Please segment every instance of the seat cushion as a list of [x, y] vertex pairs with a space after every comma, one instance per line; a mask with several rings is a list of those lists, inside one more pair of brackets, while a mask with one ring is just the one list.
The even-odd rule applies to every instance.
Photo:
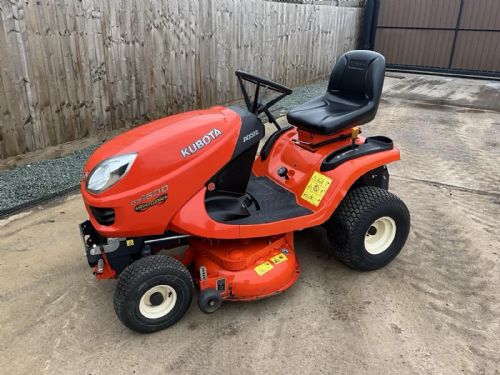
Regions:
[[329, 135], [354, 126], [364, 124], [370, 121], [375, 117], [381, 97], [384, 79], [385, 67], [385, 58], [375, 51], [359, 50], [357, 51], [350, 51], [340, 56], [331, 74], [326, 94], [303, 104], [290, 111], [287, 116], [290, 123], [307, 131], [324, 135]]
[[311, 100], [291, 110], [287, 115], [289, 123], [305, 130], [315, 133], [326, 135], [335, 133], [346, 128], [370, 121], [372, 118], [370, 115], [375, 105], [375, 103], [367, 98], [356, 94], [336, 94], [327, 92], [326, 94]]

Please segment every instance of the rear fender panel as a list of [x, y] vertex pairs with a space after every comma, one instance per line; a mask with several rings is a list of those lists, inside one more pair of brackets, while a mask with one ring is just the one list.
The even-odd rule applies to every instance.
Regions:
[[350, 190], [363, 186], [375, 186], [387, 190], [389, 189], [389, 172], [387, 167], [388, 166], [384, 165], [377, 168], [366, 173], [362, 176], [351, 186]]

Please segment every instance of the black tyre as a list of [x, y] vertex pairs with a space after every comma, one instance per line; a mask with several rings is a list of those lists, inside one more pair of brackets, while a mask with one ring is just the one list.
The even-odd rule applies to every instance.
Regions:
[[165, 255], [152, 255], [140, 259], [128, 266], [121, 274], [115, 289], [113, 302], [116, 314], [122, 323], [131, 330], [142, 333], [149, 333], [164, 329], [174, 324], [181, 319], [191, 304], [194, 286], [192, 278], [186, 267], [176, 259]]
[[218, 291], [210, 288], [211, 289], [206, 289], [200, 292], [198, 298], [198, 305], [200, 309], [203, 313], [210, 314], [215, 312], [222, 304], [222, 299]]
[[330, 219], [325, 225], [334, 255], [341, 261], [352, 268], [359, 270], [373, 270], [378, 269], [388, 264], [398, 255], [405, 243], [410, 229], [410, 214], [405, 204], [396, 196], [384, 189], [372, 186], [364, 186], [351, 191], [345, 197]]

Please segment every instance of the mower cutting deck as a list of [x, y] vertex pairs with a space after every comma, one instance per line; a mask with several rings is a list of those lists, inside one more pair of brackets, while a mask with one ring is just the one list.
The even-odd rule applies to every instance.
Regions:
[[[131, 130], [104, 144], [87, 161], [81, 186], [82, 194], [90, 219], [80, 225], [88, 262], [98, 279], [119, 277], [114, 296], [114, 306], [119, 319], [129, 328], [139, 332], [153, 332], [167, 327], [178, 321], [190, 306], [195, 284], [199, 288], [198, 305], [203, 312], [213, 313], [227, 300], [252, 300], [279, 294], [294, 284], [299, 277], [300, 267], [294, 251], [292, 232], [319, 225], [326, 229], [336, 257], [354, 269], [373, 270], [388, 264], [401, 251], [409, 232], [410, 216], [404, 203], [388, 191], [389, 175], [386, 164], [400, 159], [399, 151], [388, 137], [361, 137], [358, 125], [371, 121], [376, 114], [382, 90], [385, 67], [384, 57], [372, 51], [352, 51], [340, 57], [332, 73], [326, 94], [288, 112], [289, 127], [281, 129], [268, 108], [293, 91], [277, 83], [243, 72], [236, 72], [247, 108], [222, 106], [167, 117]], [[278, 128], [256, 156], [265, 129], [259, 115], [263, 115]], [[182, 255], [168, 256], [158, 252], [187, 245]], [[255, 85], [253, 98], [248, 94], [247, 83]], [[266, 101], [264, 93], [268, 90], [276, 95]]]

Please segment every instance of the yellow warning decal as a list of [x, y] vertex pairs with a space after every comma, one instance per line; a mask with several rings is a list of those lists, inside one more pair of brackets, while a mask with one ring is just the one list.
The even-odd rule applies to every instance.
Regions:
[[272, 264], [270, 262], [267, 262], [263, 263], [254, 268], [254, 269], [259, 276], [263, 276], [266, 273], [274, 268]]
[[287, 258], [285, 254], [281, 253], [277, 255], [272, 257], [271, 260], [274, 264], [278, 264], [287, 260]]
[[134, 240], [132, 239], [130, 239], [126, 241], [126, 245], [129, 247], [134, 245]]
[[309, 181], [305, 189], [302, 194], [301, 198], [315, 206], [318, 206], [323, 198], [332, 182], [332, 179], [318, 172], [314, 172]]

